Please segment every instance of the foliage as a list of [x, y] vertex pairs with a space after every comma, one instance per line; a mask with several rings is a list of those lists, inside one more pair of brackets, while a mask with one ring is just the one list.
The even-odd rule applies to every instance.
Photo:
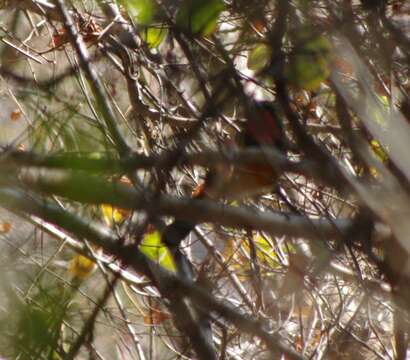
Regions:
[[410, 286], [409, 258], [410, 164], [408, 155], [410, 111], [408, 3], [400, 0], [354, 1], [135, 0], [41, 0], [41, 5], [30, 1], [0, 1], [0, 241], [1, 246], [0, 357], [26, 359], [269, 359], [337, 359], [408, 358]]

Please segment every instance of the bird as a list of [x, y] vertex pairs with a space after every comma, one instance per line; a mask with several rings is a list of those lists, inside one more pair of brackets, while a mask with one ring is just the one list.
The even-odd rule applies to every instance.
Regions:
[[[229, 200], [241, 200], [245, 198], [264, 193], [272, 189], [272, 185], [276, 182], [278, 175], [274, 168], [268, 163], [264, 164], [248, 163], [239, 165], [235, 165], [228, 167], [224, 164], [216, 166], [209, 171], [202, 187], [203, 191], [203, 197], [207, 197], [214, 200], [222, 199]], [[285, 152], [285, 138], [282, 123], [280, 122], [274, 107], [270, 102], [265, 101], [263, 102], [254, 102], [249, 105], [246, 110], [246, 120], [242, 126], [242, 130], [236, 140], [239, 149], [248, 149], [273, 148], [281, 152]]]
[[[223, 200], [236, 201], [265, 193], [272, 190], [277, 182], [279, 174], [269, 163], [263, 164], [246, 163], [238, 165], [227, 166], [223, 164], [210, 168], [203, 183], [194, 190], [191, 196], [195, 199]], [[245, 110], [246, 120], [242, 123], [242, 128], [237, 138], [237, 144], [239, 149], [248, 149], [273, 148], [282, 153], [286, 152], [286, 140], [283, 126], [273, 105], [268, 101], [259, 101], [251, 100]], [[176, 246], [194, 229], [195, 223], [182, 219], [176, 219], [166, 227], [163, 234], [165, 243]]]

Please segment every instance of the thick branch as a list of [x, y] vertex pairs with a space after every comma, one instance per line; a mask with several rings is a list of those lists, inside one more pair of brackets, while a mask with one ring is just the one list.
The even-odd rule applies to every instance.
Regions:
[[284, 235], [307, 238], [317, 238], [321, 236], [328, 238], [337, 237], [349, 229], [352, 224], [351, 220], [309, 219], [301, 216], [258, 211], [243, 207], [235, 207], [218, 204], [212, 201], [189, 199], [179, 199], [174, 197], [163, 195], [152, 196], [150, 192], [140, 192], [131, 187], [124, 184], [110, 182], [95, 176], [91, 176], [78, 172], [50, 171], [29, 171], [21, 176], [22, 180], [29, 188], [46, 194], [61, 196], [79, 202], [95, 204], [110, 204], [119, 208], [148, 211], [160, 215], [166, 215], [198, 222], [209, 222], [231, 227], [239, 228], [258, 229], [279, 236]]
[[[43, 155], [25, 151], [15, 150], [5, 150], [0, 156], [0, 165], [5, 166], [20, 166], [43, 167], [70, 170], [84, 170], [88, 172], [102, 172], [108, 174], [118, 174], [125, 173], [139, 169], [147, 169], [154, 168], [161, 169], [170, 156], [167, 153], [159, 155], [152, 155], [148, 156], [138, 153], [134, 153], [121, 159], [108, 156], [102, 156], [98, 158], [94, 158], [85, 154], [65, 154]], [[211, 167], [220, 164], [228, 166], [235, 165], [242, 166], [250, 164], [257, 166], [270, 164], [277, 173], [289, 172], [306, 176], [312, 178], [319, 178], [320, 169], [319, 164], [309, 161], [292, 161], [274, 149], [269, 149], [252, 148], [238, 151], [204, 151], [196, 153], [181, 154], [178, 164], [193, 165], [207, 167]]]

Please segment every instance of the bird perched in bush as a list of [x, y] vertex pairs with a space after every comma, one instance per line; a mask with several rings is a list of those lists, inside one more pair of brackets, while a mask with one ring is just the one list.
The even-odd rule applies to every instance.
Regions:
[[[268, 192], [276, 182], [278, 175], [274, 168], [267, 162], [264, 164], [251, 162], [238, 165], [228, 166], [224, 164], [211, 168], [202, 187], [204, 193], [203, 196], [213, 199], [217, 199], [238, 200]], [[243, 123], [242, 130], [238, 136], [236, 141], [238, 149], [250, 149], [273, 148], [282, 152], [285, 150], [284, 131], [281, 123], [278, 118], [274, 107], [268, 102], [254, 102], [248, 107], [246, 115], [246, 121]]]
[[[257, 164], [251, 163], [247, 163], [238, 165], [226, 166], [225, 164], [217, 165], [209, 170], [204, 183], [194, 190], [192, 197], [199, 199], [210, 199], [217, 200], [221, 199], [238, 200], [268, 192], [272, 190], [279, 176], [273, 167], [267, 161], [265, 165], [258, 162]], [[246, 116], [246, 120], [243, 124], [242, 129], [237, 139], [237, 144], [239, 149], [264, 148], [272, 148], [284, 152], [286, 141], [282, 124], [272, 104], [265, 102], [253, 102], [247, 107]], [[164, 233], [165, 241], [173, 244], [178, 243], [194, 228], [195, 224], [189, 221], [176, 219], [173, 223], [169, 225]]]

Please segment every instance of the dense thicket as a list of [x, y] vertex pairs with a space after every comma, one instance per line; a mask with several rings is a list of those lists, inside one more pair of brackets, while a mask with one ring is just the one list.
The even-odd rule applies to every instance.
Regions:
[[100, 0], [4, 0], [0, 2], [0, 220], [1, 258], [0, 357], [26, 359], [309, 359], [406, 359], [410, 332], [409, 316], [410, 292], [410, 161], [409, 4], [405, 1], [207, 0]]

